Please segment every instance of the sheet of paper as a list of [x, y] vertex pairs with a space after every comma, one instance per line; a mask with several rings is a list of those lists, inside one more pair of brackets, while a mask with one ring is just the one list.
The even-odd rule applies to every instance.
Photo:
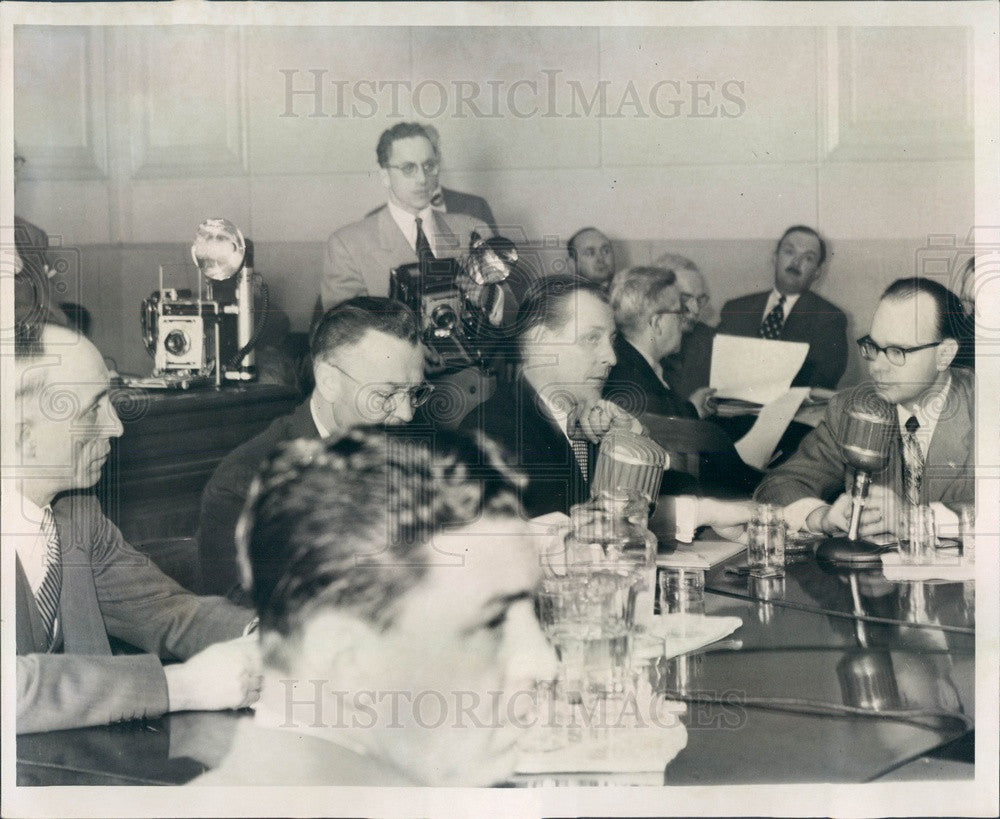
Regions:
[[714, 338], [710, 377], [710, 386], [716, 389], [716, 396], [720, 398], [733, 398], [767, 404], [786, 393], [805, 359], [809, 346], [805, 343], [769, 340], [718, 334]]
[[735, 447], [742, 460], [747, 464], [761, 470], [767, 469], [776, 445], [809, 392], [809, 387], [798, 387], [790, 389], [784, 394], [766, 404], [761, 410], [754, 424], [744, 437], [735, 443]]

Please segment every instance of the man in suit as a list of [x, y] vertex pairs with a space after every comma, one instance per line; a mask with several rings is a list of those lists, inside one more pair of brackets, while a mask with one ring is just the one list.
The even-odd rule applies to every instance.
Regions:
[[607, 236], [594, 227], [585, 227], [573, 234], [567, 242], [567, 254], [570, 267], [575, 274], [602, 287], [606, 292], [616, 271], [614, 252], [610, 241]]
[[[894, 531], [901, 502], [927, 504], [935, 508], [938, 525], [955, 525], [954, 505], [974, 502], [974, 375], [966, 369], [950, 367], [959, 346], [950, 318], [962, 309], [953, 293], [931, 279], [899, 279], [885, 290], [873, 315], [869, 334], [858, 341], [876, 393], [894, 406], [899, 422], [899, 435], [891, 446], [889, 463], [882, 473], [875, 475], [861, 523], [862, 536]], [[790, 526], [817, 533], [840, 534], [848, 529], [851, 510], [850, 496], [844, 491], [851, 476], [845, 473], [839, 438], [845, 407], [855, 390], [845, 390], [832, 398], [823, 421], [803, 441], [798, 450], [788, 461], [767, 475], [755, 494], [760, 501], [789, 505], [785, 515]]]
[[240, 526], [241, 565], [261, 621], [260, 640], [265, 673], [262, 697], [254, 716], [241, 725], [221, 767], [194, 782], [203, 785], [364, 785], [490, 786], [507, 780], [519, 756], [517, 741], [532, 717], [534, 682], [554, 679], [557, 663], [534, 614], [534, 593], [541, 580], [537, 548], [516, 497], [521, 478], [503, 459], [494, 443], [454, 432], [438, 432], [432, 441], [410, 430], [357, 430], [339, 441], [300, 440], [284, 444], [267, 462], [251, 492]]
[[359, 221], [342, 228], [331, 235], [326, 245], [320, 292], [323, 309], [328, 309], [356, 295], [388, 296], [390, 286], [390, 271], [399, 266], [421, 260], [459, 257], [467, 253], [473, 232], [485, 237], [493, 234], [489, 227], [462, 213], [438, 213], [432, 205], [431, 198], [437, 187], [440, 162], [424, 127], [416, 123], [404, 122], [394, 126], [381, 134], [376, 151], [382, 183], [388, 192], [387, 206]]
[[[479, 431], [496, 440], [529, 478], [519, 497], [529, 516], [533, 517], [556, 511], [568, 513], [572, 505], [590, 498], [590, 477], [596, 461], [597, 445], [611, 429], [622, 428], [642, 433], [642, 425], [628, 412], [601, 395], [617, 359], [614, 348], [616, 324], [602, 287], [579, 277], [551, 276], [536, 283], [522, 303], [515, 326], [519, 363], [517, 377], [467, 416], [461, 427]], [[689, 541], [697, 527], [705, 525], [732, 526], [747, 521], [750, 507], [706, 498], [686, 498], [676, 504], [658, 503], [656, 527]]]
[[689, 399], [696, 390], [709, 384], [712, 352], [715, 329], [701, 320], [709, 300], [704, 278], [694, 262], [677, 254], [667, 253], [658, 258], [653, 266], [667, 269], [675, 275], [681, 303], [686, 312], [681, 319], [682, 338], [678, 349], [662, 359], [664, 377], [678, 394]]
[[[436, 212], [443, 213], [464, 214], [471, 217], [478, 223], [488, 225], [495, 234], [497, 230], [497, 224], [492, 211], [487, 201], [479, 196], [458, 191], [443, 187], [439, 182], [430, 199], [431, 205]], [[436, 128], [428, 123], [422, 125], [433, 146], [437, 159], [441, 162], [440, 136]], [[383, 205], [378, 208], [372, 210], [365, 216], [372, 216], [388, 206]]]
[[[256, 699], [260, 683], [254, 642], [239, 638], [252, 628], [250, 613], [219, 598], [198, 597], [171, 581], [124, 541], [118, 529], [103, 515], [90, 489], [96, 482], [110, 450], [109, 439], [123, 432], [109, 397], [109, 377], [99, 350], [73, 331], [56, 325], [19, 325], [15, 345], [16, 477], [3, 495], [4, 541], [16, 547], [17, 731], [21, 734], [163, 715], [168, 710], [209, 710], [245, 707]], [[121, 639], [149, 653], [113, 657], [108, 637]], [[184, 661], [164, 666], [161, 659]]]
[[816, 231], [803, 225], [789, 227], [780, 239], [773, 255], [774, 269], [774, 286], [772, 290], [741, 297], [727, 302], [722, 309], [718, 333], [808, 343], [809, 349], [802, 367], [793, 382], [793, 386], [805, 386], [835, 389], [847, 365], [847, 318], [840, 308], [812, 292], [810, 288], [820, 277], [826, 257], [826, 244]]
[[238, 581], [234, 532], [254, 475], [265, 458], [279, 443], [296, 438], [339, 437], [357, 426], [375, 424], [395, 425], [410, 422], [415, 408], [425, 402], [431, 390], [423, 383], [423, 354], [415, 316], [405, 305], [387, 298], [360, 295], [328, 311], [314, 329], [310, 343], [315, 386], [309, 398], [288, 415], [275, 419], [267, 429], [230, 452], [219, 464], [203, 491], [198, 537], [203, 593], [225, 594], [233, 590]]

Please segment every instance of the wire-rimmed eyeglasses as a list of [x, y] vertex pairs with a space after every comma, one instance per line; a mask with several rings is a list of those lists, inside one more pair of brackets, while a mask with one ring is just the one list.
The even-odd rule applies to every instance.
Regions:
[[440, 162], [436, 159], [429, 159], [422, 163], [406, 162], [400, 165], [387, 164], [385, 167], [399, 170], [404, 177], [411, 178], [416, 176], [418, 169], [422, 169], [425, 175], [429, 176], [436, 175], [440, 168]]
[[425, 382], [412, 386], [395, 386], [389, 391], [377, 388], [358, 379], [341, 367], [329, 361], [323, 362], [336, 369], [360, 387], [367, 387], [369, 391], [368, 398], [373, 400], [372, 408], [387, 412], [391, 412], [397, 408], [404, 395], [408, 399], [411, 409], [416, 409], [427, 403], [434, 391], [434, 386]]
[[910, 347], [902, 347], [894, 345], [883, 347], [874, 342], [870, 336], [867, 335], [856, 340], [861, 355], [865, 360], [872, 361], [876, 360], [880, 352], [885, 354], [888, 361], [895, 366], [901, 366], [905, 364], [907, 354], [939, 346], [943, 340]]

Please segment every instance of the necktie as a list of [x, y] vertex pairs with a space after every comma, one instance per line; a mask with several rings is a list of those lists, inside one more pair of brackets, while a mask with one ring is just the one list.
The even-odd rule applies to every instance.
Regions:
[[760, 338], [775, 340], [780, 338], [784, 320], [783, 306], [787, 296], [781, 294], [777, 303], [765, 317], [759, 328], [759, 334]]
[[589, 480], [589, 452], [587, 443], [584, 439], [571, 438], [571, 446], [576, 460], [583, 476], [585, 482]]
[[924, 468], [924, 461], [921, 449], [916, 437], [916, 433], [919, 428], [919, 423], [915, 416], [911, 416], [905, 423], [906, 433], [903, 437], [903, 460], [904, 488], [907, 502], [912, 505], [918, 505], [920, 501], [920, 492]]
[[62, 570], [59, 539], [51, 509], [47, 508], [43, 512], [41, 531], [46, 540], [46, 572], [42, 582], [35, 593], [36, 600], [46, 631], [47, 649], [51, 647], [54, 640], [56, 619], [58, 611], [62, 576]]
[[431, 260], [435, 258], [427, 237], [422, 228], [423, 221], [420, 217], [416, 217], [416, 239], [415, 248], [419, 262], [423, 263], [427, 260]]

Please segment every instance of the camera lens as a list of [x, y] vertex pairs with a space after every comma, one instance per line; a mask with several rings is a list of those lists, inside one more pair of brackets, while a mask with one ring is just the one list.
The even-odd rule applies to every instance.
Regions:
[[456, 313], [450, 305], [439, 305], [431, 312], [430, 319], [435, 329], [439, 331], [450, 331], [454, 329], [458, 321]]
[[186, 333], [176, 329], [169, 332], [164, 339], [164, 347], [167, 352], [173, 355], [180, 355], [188, 351], [190, 347], [190, 343]]

